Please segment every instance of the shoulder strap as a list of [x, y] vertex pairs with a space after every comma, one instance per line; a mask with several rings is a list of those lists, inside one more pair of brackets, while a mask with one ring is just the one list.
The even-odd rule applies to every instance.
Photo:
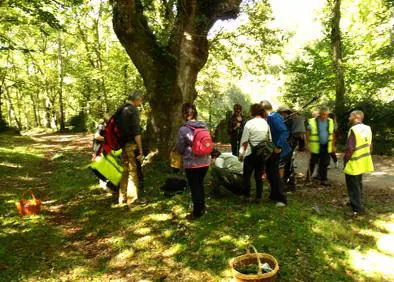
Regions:
[[185, 124], [184, 126], [193, 130], [196, 129], [196, 128], [190, 125]]
[[129, 105], [127, 103], [123, 105], [118, 108], [116, 112], [115, 112], [113, 116], [116, 117]]

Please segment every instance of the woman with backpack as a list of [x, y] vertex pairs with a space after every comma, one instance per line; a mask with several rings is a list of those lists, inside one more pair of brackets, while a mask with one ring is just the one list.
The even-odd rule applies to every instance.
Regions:
[[176, 147], [177, 152], [183, 155], [183, 166], [185, 170], [186, 176], [191, 192], [193, 207], [193, 212], [186, 217], [189, 219], [193, 219], [201, 217], [205, 211], [204, 179], [211, 161], [210, 154], [213, 148], [213, 144], [211, 139], [205, 122], [201, 121], [197, 121], [197, 111], [195, 105], [190, 103], [185, 103], [182, 107], [182, 114], [185, 121], [184, 125], [179, 129]]

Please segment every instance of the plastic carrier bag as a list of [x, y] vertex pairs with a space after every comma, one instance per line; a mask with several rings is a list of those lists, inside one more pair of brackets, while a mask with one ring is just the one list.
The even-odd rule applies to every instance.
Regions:
[[102, 154], [96, 157], [92, 162], [90, 166], [91, 169], [96, 171], [103, 176], [109, 181], [116, 186], [118, 186], [122, 177], [123, 169], [121, 160], [121, 156], [122, 150], [112, 151], [108, 154]]

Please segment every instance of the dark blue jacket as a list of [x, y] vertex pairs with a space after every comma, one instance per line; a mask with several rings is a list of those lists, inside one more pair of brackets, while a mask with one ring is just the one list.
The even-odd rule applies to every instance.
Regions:
[[270, 127], [272, 136], [273, 142], [275, 146], [282, 149], [280, 156], [282, 158], [290, 154], [292, 150], [290, 145], [288, 141], [289, 137], [289, 132], [283, 118], [280, 114], [276, 112], [273, 112], [268, 115], [267, 120]]

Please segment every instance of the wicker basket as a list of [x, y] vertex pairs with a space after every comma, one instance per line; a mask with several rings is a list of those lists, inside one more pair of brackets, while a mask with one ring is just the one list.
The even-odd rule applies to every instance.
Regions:
[[[37, 199], [31, 189], [25, 191], [22, 195], [22, 199], [16, 203], [17, 208], [19, 212], [22, 216], [27, 215], [37, 215], [41, 212], [40, 211], [41, 200]], [[32, 198], [33, 199], [27, 200], [24, 197], [27, 192], [29, 192]]]
[[[262, 253], [258, 253], [254, 246], [251, 246], [247, 248], [246, 254], [236, 257], [231, 259], [229, 263], [233, 273], [234, 280], [238, 282], [246, 282], [275, 281], [276, 275], [279, 270], [279, 266], [277, 260], [272, 256], [268, 254]], [[256, 259], [258, 264], [259, 269], [257, 274], [244, 274], [237, 271], [236, 267], [248, 265], [252, 263], [256, 263]], [[273, 270], [273, 271], [266, 273], [262, 273], [261, 266], [264, 263], [268, 263]], [[254, 250], [255, 253], [250, 253], [250, 247]]]

